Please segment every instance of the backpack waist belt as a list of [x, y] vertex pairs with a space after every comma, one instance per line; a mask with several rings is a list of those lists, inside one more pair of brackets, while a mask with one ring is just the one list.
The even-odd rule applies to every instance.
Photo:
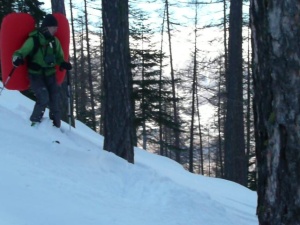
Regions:
[[55, 68], [53, 67], [43, 67], [40, 65], [34, 62], [30, 62], [28, 66], [29, 69], [34, 71], [47, 70]]

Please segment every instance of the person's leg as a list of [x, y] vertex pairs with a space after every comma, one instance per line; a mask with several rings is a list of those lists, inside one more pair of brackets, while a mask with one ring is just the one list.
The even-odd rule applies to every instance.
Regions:
[[47, 106], [49, 102], [49, 96], [47, 88], [45, 84], [44, 77], [41, 75], [30, 75], [30, 86], [36, 97], [36, 102], [31, 116], [30, 119], [33, 122], [40, 122], [42, 117], [44, 113], [44, 111]]
[[50, 111], [49, 116], [53, 121], [53, 125], [57, 127], [60, 127], [61, 123], [61, 120], [59, 106], [59, 88], [57, 84], [55, 75], [51, 76], [47, 76], [46, 78], [46, 82], [49, 93], [49, 105]]

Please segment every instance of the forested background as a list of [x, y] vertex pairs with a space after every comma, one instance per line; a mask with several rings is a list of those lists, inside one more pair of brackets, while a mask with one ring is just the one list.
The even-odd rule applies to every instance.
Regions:
[[[253, 90], [251, 76], [251, 34], [249, 26], [249, 1], [235, 0], [231, 5], [229, 0], [200, 1], [196, 0], [181, 1], [173, 0], [130, 0], [129, 5], [129, 27], [132, 80], [132, 96], [134, 112], [134, 141], [135, 145], [177, 161], [191, 172], [208, 176], [224, 178], [237, 182], [252, 189], [256, 189], [255, 151], [252, 104]], [[103, 90], [103, 41], [101, 0], [66, 1], [52, 1], [52, 7], [55, 2], [64, 2], [72, 33], [70, 58], [73, 68], [71, 75], [73, 112], [74, 118], [83, 122], [95, 131], [103, 134], [104, 109], [103, 104], [104, 95]], [[0, 9], [0, 21], [9, 12], [29, 12], [39, 21], [45, 13], [51, 13], [51, 3], [43, 4], [43, 1], [9, 0], [1, 0]]]

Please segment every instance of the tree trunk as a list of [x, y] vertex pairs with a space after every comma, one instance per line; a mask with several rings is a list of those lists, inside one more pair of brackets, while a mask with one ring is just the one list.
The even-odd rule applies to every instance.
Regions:
[[[162, 118], [163, 109], [162, 104], [162, 82], [163, 64], [163, 45], [164, 41], [163, 37], [165, 21], [166, 11], [166, 6], [164, 9], [162, 26], [161, 27], [161, 31], [160, 50], [160, 63], [159, 86], [159, 109], [160, 121]], [[163, 150], [165, 149], [163, 145], [163, 127], [162, 123], [159, 123], [159, 141], [160, 151], [160, 155], [165, 156], [166, 156], [166, 152]]]
[[104, 92], [103, 83], [104, 77], [103, 79], [104, 74], [104, 70], [103, 55], [103, 33], [100, 37], [100, 62], [101, 66], [100, 71], [100, 77], [101, 81], [100, 86], [101, 91], [100, 92], [100, 126], [99, 133], [102, 135], [104, 135], [104, 101]]
[[227, 21], [228, 23], [227, 16], [227, 6], [226, 1], [228, 0], [223, 0], [223, 23], [224, 39], [224, 62], [225, 66], [224, 67], [225, 71], [225, 75], [228, 67], [228, 55], [227, 40], [228, 42], [227, 35]]
[[78, 106], [78, 72], [77, 55], [76, 47], [75, 34], [74, 22], [73, 13], [73, 5], [72, 0], [70, 0], [70, 5], [71, 23], [72, 37], [73, 55], [74, 61], [73, 59], [74, 77], [74, 92], [75, 110], [75, 116], [77, 120], [77, 118], [79, 109]]
[[300, 32], [299, 20], [300, 16], [299, 12], [300, 4], [299, 0], [289, 0], [283, 1], [277, 0], [261, 1], [251, 0], [251, 13], [253, 45], [253, 72], [255, 96], [254, 98], [255, 110], [255, 125], [256, 149], [258, 168], [258, 201], [257, 212], [260, 225], [295, 225], [300, 224], [300, 194], [299, 190], [300, 184], [300, 125], [300, 100], [299, 96], [300, 78], [299, 76], [300, 66], [299, 36]]
[[[71, 92], [69, 97], [68, 95], [68, 84], [69, 86], [67, 79], [68, 74], [67, 74], [59, 90], [60, 100], [61, 118], [64, 121], [68, 123], [69, 117], [68, 108], [69, 103], [68, 98], [70, 98], [71, 116], [71, 124], [74, 128], [75, 124], [73, 113], [73, 103], [71, 94]], [[64, 0], [51, 0], [52, 7], [52, 11], [53, 13], [57, 12], [66, 15], [65, 9]]]
[[194, 127], [195, 107], [196, 92], [197, 76], [197, 51], [198, 53], [197, 44], [197, 36], [198, 16], [198, 1], [196, 0], [195, 5], [195, 11], [194, 30], [195, 28], [194, 36], [195, 34], [194, 41], [194, 48], [193, 67], [193, 71], [192, 90], [192, 103], [191, 118], [190, 137], [189, 156], [189, 171], [192, 172], [193, 172], [194, 162], [194, 144], [193, 146], [194, 138]]
[[96, 130], [95, 105], [94, 96], [93, 83], [92, 74], [91, 63], [90, 48], [88, 23], [87, 4], [87, 0], [84, 0], [84, 8], [85, 26], [86, 40], [87, 50], [88, 72], [87, 76], [88, 76], [89, 89], [90, 95], [91, 111], [91, 115], [92, 127], [95, 132]]
[[[252, 111], [251, 102], [252, 104], [251, 98], [252, 100], [251, 89], [251, 60], [250, 47], [251, 49], [250, 42], [251, 41], [250, 34], [250, 25], [248, 28], [248, 38], [247, 43], [248, 41], [247, 60], [247, 101], [246, 120], [246, 156], [248, 169], [249, 167], [250, 162], [251, 142], [251, 129], [252, 125], [251, 121]], [[247, 170], [247, 179], [249, 176], [249, 170]], [[249, 185], [248, 179], [247, 182]]]
[[222, 145], [223, 147], [222, 140], [221, 130], [223, 126], [222, 122], [221, 103], [221, 72], [220, 72], [218, 88], [218, 109], [217, 113], [218, 125], [218, 156], [220, 164], [220, 177], [223, 178], [224, 176], [223, 151]]
[[244, 124], [243, 117], [243, 81], [242, 58], [242, 0], [231, 1], [230, 9], [229, 42], [229, 49], [228, 68], [226, 77], [227, 99], [227, 106], [225, 128], [225, 178], [243, 185], [246, 185], [247, 181], [247, 164], [245, 156]]
[[125, 159], [129, 162], [134, 163], [133, 140], [133, 120], [131, 96], [132, 90], [132, 81], [130, 67], [129, 36], [128, 11], [128, 0], [102, 0], [102, 15], [103, 23], [104, 45], [104, 82], [105, 104], [104, 133], [105, 138], [104, 143], [104, 149], [108, 150]]
[[53, 14], [55, 12], [63, 13], [62, 14], [66, 15], [65, 7], [64, 2], [64, 0], [51, 0], [52, 10]]
[[200, 156], [199, 159], [200, 169], [199, 167], [200, 172], [199, 173], [203, 175], [204, 175], [204, 165], [203, 148], [202, 132], [201, 125], [201, 120], [199, 107], [200, 103], [199, 104], [198, 89], [198, 84], [196, 84], [196, 100], [197, 108], [196, 106], [197, 112], [198, 122], [199, 138], [199, 152]]
[[169, 5], [168, 0], [166, 0], [165, 3], [166, 11], [166, 15], [167, 29], [169, 46], [170, 62], [172, 88], [173, 104], [174, 123], [179, 127], [174, 129], [175, 141], [175, 152], [176, 160], [179, 164], [180, 162], [180, 142], [179, 123], [178, 112], [176, 98], [175, 78], [174, 72], [173, 61], [172, 44], [171, 37], [170, 18], [169, 9]]

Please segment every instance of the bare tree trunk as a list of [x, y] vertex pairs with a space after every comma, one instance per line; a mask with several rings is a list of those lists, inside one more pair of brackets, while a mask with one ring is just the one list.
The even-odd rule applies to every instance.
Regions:
[[[80, 56], [79, 54], [80, 62], [80, 69], [78, 79], [76, 82], [79, 84], [78, 87], [78, 110], [77, 119], [85, 123], [87, 123], [87, 118], [86, 120], [87, 115], [86, 111], [88, 99], [87, 94], [87, 85], [85, 73], [84, 68], [85, 70], [85, 64], [84, 45], [84, 37], [82, 34], [80, 37], [80, 47], [81, 45], [80, 52]], [[81, 34], [85, 33], [84, 32], [84, 25], [83, 21], [81, 21], [81, 25], [82, 25], [81, 29]]]
[[[69, 118], [68, 115], [68, 88], [67, 75], [61, 85], [59, 92], [60, 97], [60, 101], [61, 119], [64, 121], [68, 123]], [[58, 12], [63, 14], [66, 15], [65, 9], [64, 0], [51, 0], [52, 7], [52, 11], [53, 13]], [[71, 111], [71, 124], [74, 128], [75, 125], [75, 122], [73, 112], [73, 100], [71, 95], [70, 93], [70, 97]]]
[[100, 131], [99, 131], [102, 136], [104, 133], [104, 115], [105, 109], [104, 111], [105, 106], [104, 101], [104, 90], [103, 85], [104, 75], [104, 71], [103, 54], [103, 40], [101, 35], [100, 38], [100, 62], [101, 66], [100, 73], [101, 84], [100, 86], [101, 90], [100, 97], [101, 106], [100, 111], [101, 116], [100, 119]]
[[226, 78], [227, 100], [227, 106], [225, 128], [225, 178], [240, 184], [246, 186], [247, 182], [247, 162], [245, 156], [244, 124], [243, 111], [243, 80], [242, 57], [242, 0], [231, 1], [230, 10], [229, 42], [229, 57], [228, 68]]
[[134, 163], [133, 140], [133, 131], [132, 96], [132, 81], [130, 67], [129, 36], [128, 7], [128, 0], [102, 0], [102, 10], [104, 46], [104, 81], [105, 103], [104, 134], [105, 138], [104, 143], [104, 149], [113, 152], [117, 155], [125, 159], [130, 163]]
[[196, 93], [197, 107], [198, 123], [199, 135], [200, 147], [199, 152], [200, 150], [200, 160], [199, 158], [201, 171], [200, 173], [203, 175], [204, 175], [204, 167], [203, 150], [203, 144], [202, 137], [201, 120], [199, 106], [198, 87], [197, 89], [198, 85], [197, 83], [196, 86]]
[[228, 0], [223, 0], [223, 22], [224, 38], [224, 63], [225, 75], [228, 67], [228, 57], [227, 40], [227, 13], [226, 15], [227, 8], [226, 1]]
[[143, 117], [142, 126], [142, 135], [143, 149], [147, 150], [147, 135], [146, 126], [145, 103], [146, 105], [145, 98], [145, 93], [144, 95], [145, 87], [145, 68], [144, 43], [143, 32], [142, 35], [141, 39], [142, 55], [142, 69], [141, 73], [142, 79], [142, 103], [141, 101], [142, 109], [142, 119]]
[[[165, 21], [166, 13], [166, 7], [164, 7], [163, 20], [161, 30], [160, 50], [160, 61], [159, 65], [160, 65], [159, 84], [159, 110], [160, 120], [162, 120], [162, 115], [164, 110], [162, 104], [162, 80], [163, 66], [163, 54], [164, 32]], [[160, 151], [160, 155], [165, 156], [167, 155], [167, 152], [164, 151], [165, 147], [163, 145], [164, 140], [163, 139], [163, 128], [164, 130], [162, 123], [159, 123], [159, 135]]]
[[221, 129], [223, 126], [221, 122], [222, 121], [221, 112], [221, 71], [220, 74], [219, 78], [218, 93], [218, 110], [217, 114], [218, 120], [218, 145], [219, 149], [218, 153], [219, 153], [218, 155], [220, 163], [220, 177], [224, 177], [223, 159], [222, 137], [221, 134]]
[[[168, 0], [166, 0], [165, 3], [166, 11], [166, 15], [167, 29], [169, 45], [170, 61], [171, 76], [172, 82], [172, 86], [173, 104], [173, 108], [174, 120], [175, 124], [179, 125], [178, 111], [177, 107], [176, 96], [175, 77], [174, 73], [173, 60], [172, 46], [171, 35], [170, 21], [169, 6]], [[176, 127], [174, 131], [175, 139], [175, 145], [176, 151], [175, 149], [176, 160], [179, 164], [180, 162], [180, 138], [179, 127], [177, 130]]]
[[62, 14], [66, 15], [65, 7], [64, 2], [64, 0], [51, 0], [52, 10], [53, 14], [55, 12], [63, 13]]
[[[248, 29], [248, 49], [247, 54], [248, 58], [247, 69], [247, 101], [246, 120], [246, 151], [247, 167], [249, 167], [250, 154], [251, 146], [250, 144], [251, 140], [251, 107], [252, 109], [251, 104], [251, 74], [250, 67], [251, 67], [250, 44], [251, 39], [250, 36], [250, 26]], [[249, 176], [249, 168], [247, 171], [247, 179]]]
[[198, 1], [196, 0], [195, 5], [195, 16], [194, 27], [195, 31], [194, 36], [195, 34], [194, 41], [194, 50], [193, 67], [193, 71], [192, 90], [192, 103], [191, 118], [190, 137], [189, 157], [189, 171], [192, 172], [193, 172], [194, 162], [194, 153], [193, 155], [194, 148], [193, 144], [194, 140], [194, 126], [195, 106], [195, 101], [196, 95], [195, 97], [196, 92], [197, 76], [197, 51], [198, 53], [197, 44], [197, 38], [198, 14]]
[[[159, 109], [160, 121], [162, 118], [162, 114], [163, 110], [162, 105], [162, 81], [163, 63], [163, 37], [164, 29], [165, 15], [165, 11], [167, 10], [164, 10], [162, 27], [161, 32], [160, 50], [160, 64], [159, 85]], [[160, 151], [160, 155], [167, 155], [164, 153], [163, 140], [163, 127], [162, 123], [159, 123], [159, 141]]]
[[[75, 113], [77, 119], [79, 109], [78, 106], [78, 73], [77, 56], [76, 46], [75, 33], [74, 23], [73, 12], [73, 5], [72, 0], [70, 0], [70, 4], [71, 24], [72, 36], [73, 54], [74, 54], [73, 57], [74, 78], [74, 92], [75, 109]], [[71, 80], [73, 80], [72, 78]]]
[[299, 77], [300, 65], [299, 36], [300, 32], [299, 19], [299, 14], [300, 2], [297, 0], [291, 0], [281, 1], [277, 0], [261, 1], [251, 0], [251, 12], [253, 47], [253, 67], [254, 95], [256, 150], [258, 174], [258, 200], [257, 213], [260, 225], [296, 225], [300, 224], [300, 196], [299, 192], [300, 182], [300, 165], [299, 161], [300, 157], [300, 125], [300, 98], [299, 93], [300, 81]]
[[[196, 82], [196, 56], [194, 56], [194, 69], [193, 73], [192, 90], [192, 102], [191, 119], [190, 134], [190, 138], [189, 155], [189, 171], [193, 173], [194, 161], [194, 140], [194, 125], [195, 107], [195, 92], [196, 86], [195, 88]], [[196, 50], [194, 53], [196, 54]]]
[[87, 4], [86, 0], [84, 0], [84, 6], [85, 10], [84, 11], [85, 19], [86, 37], [87, 51], [88, 69], [88, 75], [89, 87], [90, 97], [92, 116], [92, 127], [96, 132], [96, 128], [95, 109], [95, 104], [94, 97], [93, 84], [91, 64], [90, 49], [89, 35], [88, 24], [87, 5]]
[[[224, 151], [222, 141], [222, 137], [221, 132], [222, 134], [222, 127], [224, 131], [224, 126], [226, 119], [226, 106], [224, 106], [225, 110], [222, 112], [221, 103], [221, 97], [222, 93], [221, 92], [222, 74], [221, 70], [219, 74], [219, 80], [218, 101], [218, 140], [219, 152], [220, 168], [220, 172], [222, 179], [224, 176], [224, 166], [223, 155]], [[223, 0], [223, 23], [224, 41], [223, 39], [224, 45], [224, 70], [223, 70], [226, 77], [228, 66], [228, 47], [227, 24], [228, 23], [227, 16], [227, 1], [229, 0]], [[228, 104], [227, 103], [227, 100], [225, 99], [224, 105]], [[222, 113], [224, 114], [222, 118]]]

